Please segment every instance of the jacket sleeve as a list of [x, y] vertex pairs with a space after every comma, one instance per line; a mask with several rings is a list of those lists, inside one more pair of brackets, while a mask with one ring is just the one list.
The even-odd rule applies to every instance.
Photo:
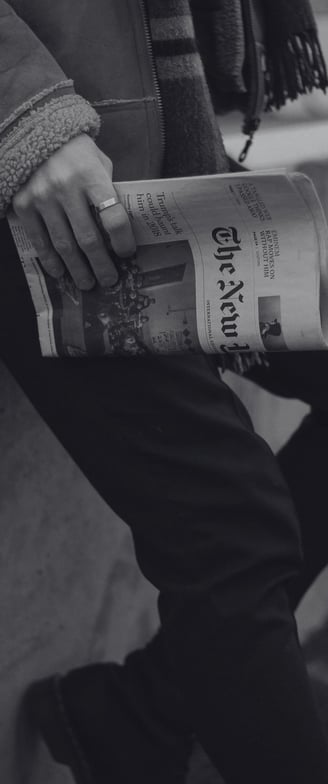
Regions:
[[98, 133], [100, 125], [99, 117], [87, 100], [75, 93], [72, 80], [68, 79], [52, 56], [27, 25], [17, 15], [5, 0], [0, 0], [0, 216], [4, 214], [14, 195], [43, 161], [73, 137], [81, 133], [87, 133], [94, 136]]

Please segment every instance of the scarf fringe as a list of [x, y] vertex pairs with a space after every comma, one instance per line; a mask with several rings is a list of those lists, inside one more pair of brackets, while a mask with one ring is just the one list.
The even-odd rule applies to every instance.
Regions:
[[316, 30], [309, 30], [290, 36], [282, 46], [277, 44], [274, 49], [267, 51], [266, 59], [265, 88], [267, 98], [266, 111], [274, 108], [278, 109], [285, 105], [288, 99], [294, 100], [300, 95], [311, 91], [316, 88], [321, 88], [325, 93], [328, 86], [328, 78], [326, 65]]

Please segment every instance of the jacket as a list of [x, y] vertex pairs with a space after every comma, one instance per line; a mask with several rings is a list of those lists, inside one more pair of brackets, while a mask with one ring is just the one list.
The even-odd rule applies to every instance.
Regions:
[[114, 177], [116, 181], [151, 178], [160, 176], [163, 156], [163, 143], [161, 106], [143, 0], [97, 0], [97, 14], [92, 0], [59, 0], [55, 3], [50, 0], [0, 0], [0, 209], [3, 213], [14, 194], [40, 163], [67, 140], [84, 131], [97, 136], [97, 145], [114, 161]]
[[[4, 214], [14, 195], [39, 165], [66, 141], [83, 132], [96, 136], [98, 145], [114, 163], [114, 181], [154, 178], [161, 175], [164, 151], [163, 114], [144, 0], [55, 0], [0, 0], [0, 216]], [[259, 0], [253, 0], [255, 32], [258, 41], [262, 35]]]

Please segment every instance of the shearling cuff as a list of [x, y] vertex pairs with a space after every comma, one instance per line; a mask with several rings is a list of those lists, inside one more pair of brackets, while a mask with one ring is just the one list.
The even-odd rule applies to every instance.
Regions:
[[84, 133], [94, 136], [100, 131], [100, 118], [90, 104], [82, 97], [73, 93], [54, 98], [25, 115], [2, 140], [0, 147], [0, 215], [4, 214], [15, 194], [38, 167], [65, 143], [79, 134]]

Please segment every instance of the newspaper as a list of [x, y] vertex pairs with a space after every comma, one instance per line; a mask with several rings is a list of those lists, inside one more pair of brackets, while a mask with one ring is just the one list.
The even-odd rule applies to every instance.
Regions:
[[312, 183], [305, 175], [278, 171], [115, 183], [115, 188], [130, 217], [137, 243], [137, 258], [117, 261], [120, 281], [112, 288], [95, 287], [87, 292], [77, 289], [69, 275], [56, 280], [45, 274], [24, 229], [13, 213], [8, 220], [26, 276], [35, 308], [42, 354], [47, 357], [158, 354], [207, 352], [216, 353], [328, 349], [328, 273], [327, 268], [328, 230], [320, 203]]

